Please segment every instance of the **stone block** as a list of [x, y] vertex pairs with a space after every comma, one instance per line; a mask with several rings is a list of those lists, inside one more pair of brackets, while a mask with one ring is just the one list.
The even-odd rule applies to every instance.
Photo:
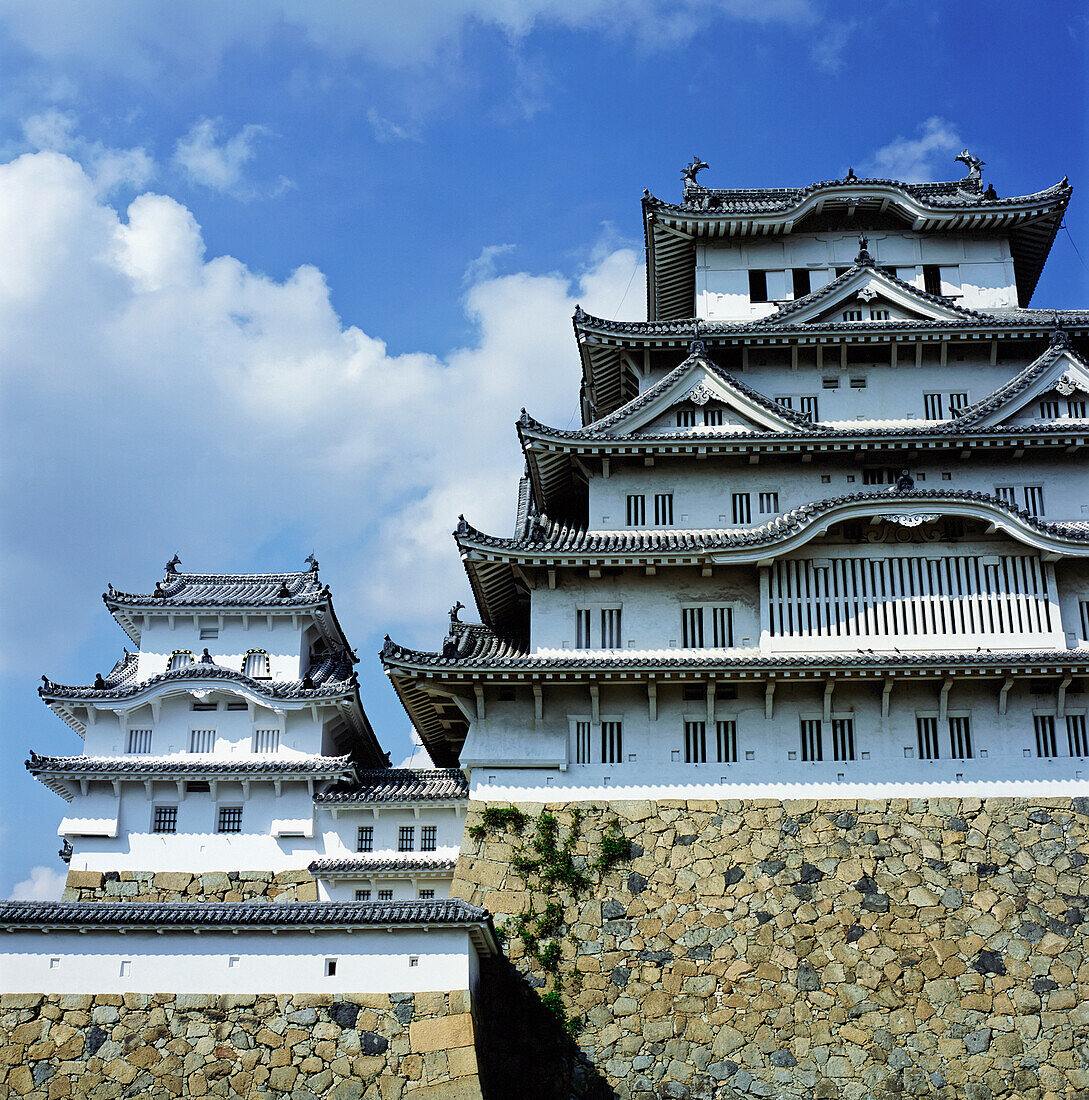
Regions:
[[415, 1053], [424, 1053], [474, 1045], [474, 1034], [472, 1016], [468, 1013], [413, 1021], [409, 1028], [411, 1050]]
[[103, 877], [102, 872], [69, 870], [66, 880], [66, 888], [71, 890], [100, 889], [103, 884]]

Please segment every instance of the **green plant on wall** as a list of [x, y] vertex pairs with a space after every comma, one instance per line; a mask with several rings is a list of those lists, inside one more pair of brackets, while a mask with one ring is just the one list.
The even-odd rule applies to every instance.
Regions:
[[[552, 898], [539, 913], [531, 901], [529, 907], [505, 925], [505, 938], [515, 935], [521, 941], [524, 953], [551, 982], [551, 990], [541, 995], [542, 1002], [557, 1018], [562, 1027], [572, 1035], [580, 1029], [580, 1021], [567, 1014], [562, 993], [578, 985], [577, 971], [564, 972], [561, 967], [563, 955], [562, 941], [566, 938], [573, 941], [576, 955], [579, 946], [563, 922], [565, 902], [574, 902], [594, 885], [590, 875], [596, 871], [597, 882], [609, 871], [630, 857], [630, 842], [621, 834], [617, 820], [610, 821], [603, 830], [599, 850], [583, 863], [576, 856], [582, 830], [582, 810], [576, 807], [570, 811], [570, 825], [563, 838], [556, 814], [544, 809], [537, 817], [533, 833], [523, 839], [511, 860], [511, 868], [522, 877], [530, 891], [550, 894]], [[489, 807], [482, 811], [480, 822], [468, 830], [470, 836], [479, 842], [492, 833], [503, 831], [523, 836], [531, 818], [516, 808]]]

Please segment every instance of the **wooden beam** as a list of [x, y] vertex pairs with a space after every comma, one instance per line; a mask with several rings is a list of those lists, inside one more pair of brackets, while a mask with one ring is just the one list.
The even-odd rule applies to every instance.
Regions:
[[1065, 717], [1065, 706], [1067, 690], [1072, 682], [1072, 676], [1067, 674], [1061, 682], [1058, 689], [1057, 697], [1056, 716], [1061, 719]]
[[773, 707], [776, 682], [774, 677], [769, 677], [766, 683], [765, 692], [765, 718], [770, 720], [773, 716]]
[[707, 728], [709, 732], [713, 730], [715, 723], [716, 681], [712, 676], [708, 681], [706, 686]]
[[894, 683], [894, 679], [890, 676], [885, 678], [882, 689], [881, 708], [881, 717], [885, 718], [889, 717], [890, 709], [890, 698]]
[[658, 716], [657, 709], [657, 685], [654, 677], [649, 677], [647, 683], [648, 705], [648, 717], [650, 721], [656, 721]]
[[476, 699], [476, 716], [478, 720], [485, 720], [485, 696], [483, 686], [478, 682], [474, 682], [473, 686]]
[[832, 712], [832, 699], [836, 682], [834, 677], [830, 677], [826, 682], [823, 697], [823, 720], [830, 723]]
[[534, 698], [534, 710], [535, 722], [539, 723], [543, 722], [543, 689], [539, 680], [534, 680], [532, 686]]
[[589, 682], [589, 689], [591, 704], [591, 720], [593, 724], [600, 724], [600, 699], [599, 686], [595, 679]]
[[939, 721], [943, 722], [947, 720], [948, 704], [948, 696], [953, 683], [953, 677], [946, 677], [942, 685], [939, 698]]
[[998, 715], [1005, 715], [1007, 712], [1007, 701], [1009, 692], [1015, 683], [1013, 677], [1007, 677], [1004, 682], [1000, 690], [998, 701]]

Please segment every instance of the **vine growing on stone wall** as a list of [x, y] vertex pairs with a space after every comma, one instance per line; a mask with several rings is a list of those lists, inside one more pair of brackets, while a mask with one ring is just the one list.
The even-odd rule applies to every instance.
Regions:
[[581, 1020], [568, 1014], [564, 1005], [563, 993], [578, 987], [579, 973], [573, 969], [567, 972], [562, 969], [563, 939], [570, 939], [577, 951], [579, 946], [564, 922], [564, 903], [576, 901], [594, 885], [591, 876], [596, 871], [598, 882], [606, 872], [630, 857], [631, 845], [621, 832], [615, 819], [604, 826], [598, 853], [590, 858], [580, 859], [576, 853], [582, 833], [582, 810], [576, 806], [570, 812], [570, 825], [563, 837], [555, 813], [545, 809], [538, 815], [532, 835], [523, 836], [531, 818], [516, 808], [489, 807], [482, 811], [480, 822], [467, 830], [475, 840], [481, 841], [491, 832], [508, 831], [523, 837], [511, 860], [511, 868], [522, 877], [529, 891], [553, 895], [541, 911], [537, 911], [531, 899], [527, 909], [507, 922], [503, 930], [504, 940], [513, 934], [521, 941], [524, 952], [551, 981], [553, 989], [541, 995], [541, 1001], [555, 1016], [565, 1031], [573, 1035], [581, 1028]]

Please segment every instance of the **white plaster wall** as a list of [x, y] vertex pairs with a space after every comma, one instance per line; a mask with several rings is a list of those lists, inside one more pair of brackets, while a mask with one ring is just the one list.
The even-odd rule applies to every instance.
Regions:
[[[832, 695], [831, 716], [854, 719], [856, 761], [834, 761], [830, 723], [824, 722], [824, 761], [810, 764], [800, 759], [800, 720], [823, 719], [823, 683], [781, 683], [775, 692], [772, 718], [765, 717], [765, 686], [737, 684], [737, 699], [718, 699], [713, 718], [737, 721], [738, 763], [684, 763], [684, 721], [707, 721], [707, 704], [702, 684], [699, 699], [685, 701], [680, 685], [659, 684], [657, 720], [650, 719], [645, 686], [600, 686], [600, 719], [623, 721], [624, 762], [613, 765], [576, 763], [574, 722], [592, 720], [589, 692], [573, 687], [546, 688], [544, 721], [534, 725], [532, 705], [523, 701], [520, 717], [510, 712], [473, 723], [461, 759], [472, 768], [473, 798], [478, 784], [528, 786], [563, 790], [642, 787], [661, 790], [695, 784], [723, 788], [759, 784], [888, 784], [1083, 783], [1089, 780], [1089, 759], [1069, 756], [1064, 719], [1055, 719], [1059, 754], [1054, 760], [1036, 757], [1033, 714], [1056, 714], [1058, 681], [1036, 695], [1021, 680], [1009, 692], [1006, 715], [997, 713], [1000, 682], [955, 681], [947, 700], [948, 714], [969, 716], [975, 759], [949, 760], [948, 724], [939, 721], [940, 760], [917, 759], [917, 714], [939, 715], [941, 680], [894, 683], [888, 717], [881, 717], [881, 684], [839, 684]], [[565, 743], [567, 767], [502, 767], [508, 745], [518, 735]], [[1086, 714], [1087, 696], [1083, 693], [1066, 695], [1066, 714]], [[708, 759], [713, 761], [716, 749], [713, 727], [708, 727]], [[592, 728], [591, 744], [599, 758], [600, 730]]]
[[[835, 276], [835, 269], [851, 266], [859, 252], [858, 231], [799, 233], [772, 240], [746, 239], [739, 245], [697, 244], [696, 273], [697, 315], [709, 319], [747, 320], [774, 312], [774, 304], [749, 302], [747, 271], [753, 268], [768, 271], [768, 295], [771, 300], [793, 300], [791, 268], [809, 268], [812, 289], [816, 289]], [[923, 289], [923, 265], [942, 266], [943, 292], [969, 308], [1017, 308], [1017, 297], [1013, 263], [1006, 238], [960, 237], [915, 234], [909, 231], [867, 231], [870, 252], [878, 265], [896, 268], [898, 277]]]
[[363, 900], [378, 901], [378, 890], [390, 890], [394, 901], [419, 899], [421, 890], [432, 889], [436, 899], [449, 897], [453, 877], [452, 872], [440, 878], [421, 876], [405, 879], [394, 879], [387, 876], [366, 876], [345, 880], [318, 879], [319, 901], [355, 901], [358, 889], [369, 889], [372, 897]]
[[[90, 931], [86, 933], [25, 931], [0, 933], [0, 968], [5, 992], [62, 993], [319, 993], [378, 993], [468, 990], [474, 972], [469, 961], [476, 954], [466, 929], [394, 930], [363, 928], [354, 931], [260, 930], [238, 933], [203, 931], [199, 936], [191, 932]], [[330, 957], [337, 960], [335, 976], [325, 976], [326, 962]], [[127, 974], [122, 975], [123, 962], [128, 962]]]
[[[389, 806], [376, 803], [356, 806], [319, 806], [318, 811], [318, 833], [322, 847], [322, 855], [331, 858], [367, 858], [371, 859], [422, 858], [431, 859], [456, 858], [464, 823], [464, 808], [434, 807], [426, 804]], [[356, 852], [358, 829], [361, 825], [373, 827], [373, 851], [364, 855]], [[415, 830], [415, 850], [410, 853], [398, 851], [400, 826], [413, 826]], [[437, 849], [432, 852], [421, 851], [421, 831], [423, 826], [435, 826]]]

